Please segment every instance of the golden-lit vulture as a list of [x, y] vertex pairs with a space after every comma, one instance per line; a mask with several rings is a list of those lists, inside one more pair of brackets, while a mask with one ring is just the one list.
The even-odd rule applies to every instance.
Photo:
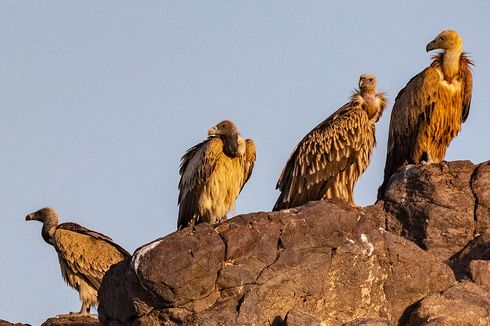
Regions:
[[55, 210], [51, 208], [43, 208], [35, 212], [31, 213], [26, 216], [26, 221], [35, 220], [43, 222], [42, 232], [41, 232], [43, 239], [54, 247], [57, 252], [63, 278], [69, 285], [78, 291], [82, 304], [80, 312], [76, 313], [72, 312], [66, 315], [59, 315], [73, 317], [90, 315], [90, 307], [97, 305], [98, 301], [97, 296], [97, 292], [100, 286], [102, 278], [109, 267], [125, 258], [130, 256], [128, 252], [118, 245], [113, 242], [112, 239], [102, 234], [85, 228], [75, 223], [70, 222], [66, 223], [58, 224], [58, 216]]
[[376, 80], [374, 75], [365, 74], [360, 76], [359, 85], [359, 91], [355, 91], [350, 101], [322, 122], [306, 135], [297, 146], [289, 158], [280, 176], [276, 187], [281, 193], [273, 209], [277, 210], [299, 206], [309, 201], [331, 198], [338, 198], [354, 205], [353, 189], [357, 180], [369, 165], [372, 150], [376, 144], [375, 135], [375, 124], [381, 116], [387, 102], [383, 93], [376, 93]]
[[472, 92], [472, 75], [470, 67], [473, 63], [462, 50], [462, 39], [455, 31], [445, 30], [426, 46], [426, 51], [440, 49], [444, 52], [435, 55], [430, 66], [411, 79], [405, 87], [397, 95], [391, 115], [386, 163], [384, 171], [384, 180], [378, 191], [378, 198], [382, 198], [390, 177], [406, 164], [435, 163], [444, 160], [447, 147], [453, 138], [457, 135], [461, 128], [461, 124], [466, 120], [470, 108]]
[[189, 149], [181, 159], [180, 173], [181, 177], [178, 188], [180, 192], [178, 198], [179, 212], [177, 225], [178, 229], [204, 222], [213, 224], [225, 220], [227, 214], [233, 207], [236, 199], [251, 175], [256, 157], [255, 143], [250, 139], [243, 139], [234, 123], [226, 119], [208, 130], [208, 138], [204, 141]]

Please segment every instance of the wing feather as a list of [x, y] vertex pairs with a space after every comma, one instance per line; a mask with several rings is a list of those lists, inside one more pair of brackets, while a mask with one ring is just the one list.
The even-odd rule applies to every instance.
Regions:
[[359, 130], [368, 125], [368, 118], [365, 111], [349, 102], [317, 126], [302, 139], [289, 158], [280, 176], [276, 187], [281, 193], [273, 209], [278, 210], [285, 208], [300, 206], [308, 201], [322, 199], [328, 189], [338, 173], [346, 169], [355, 162], [355, 157], [363, 145], [363, 140], [359, 135]]
[[181, 160], [180, 172], [181, 178], [178, 186], [179, 190], [178, 204], [179, 204], [178, 228], [185, 227], [199, 213], [199, 196], [203, 190], [203, 186], [211, 176], [215, 169], [218, 161], [223, 150], [223, 143], [221, 139], [212, 137], [190, 148], [184, 155]]
[[473, 64], [472, 60], [466, 55], [468, 54], [463, 53], [460, 58], [460, 70], [461, 78], [463, 82], [463, 111], [462, 122], [465, 122], [468, 116], [470, 110], [472, 95], [472, 86], [473, 82], [471, 68]]
[[384, 173], [389, 178], [399, 167], [408, 163], [412, 163], [411, 153], [415, 150], [417, 138], [419, 130], [423, 129], [424, 125], [429, 123], [438, 98], [438, 84], [440, 80], [439, 74], [435, 68], [429, 67], [412, 78], [396, 97], [390, 120], [389, 135], [386, 163]]
[[58, 254], [59, 258], [69, 269], [71, 273], [76, 274], [86, 280], [95, 289], [99, 288], [103, 277], [106, 271], [114, 264], [129, 256], [125, 250], [116, 245], [107, 237], [99, 233], [83, 228], [80, 225], [78, 231], [75, 223], [71, 223], [68, 227], [61, 225], [56, 230], [54, 234], [54, 246]]
[[256, 158], [256, 147], [254, 141], [251, 139], [246, 139], [245, 141], [246, 145], [246, 149], [244, 159], [244, 166], [243, 164], [245, 178], [241, 186], [240, 192], [248, 181], [252, 173], [254, 166]]

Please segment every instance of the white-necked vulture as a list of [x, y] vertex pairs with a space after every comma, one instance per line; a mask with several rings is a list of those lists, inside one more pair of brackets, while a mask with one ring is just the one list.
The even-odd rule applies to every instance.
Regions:
[[332, 198], [337, 198], [354, 205], [353, 190], [355, 183], [368, 166], [372, 151], [376, 143], [375, 136], [375, 124], [381, 116], [387, 102], [383, 93], [376, 93], [376, 77], [371, 74], [360, 75], [359, 90], [354, 92], [350, 101], [340, 108], [306, 135], [296, 147], [290, 156], [280, 176], [276, 187], [281, 193], [273, 209], [277, 210], [295, 207], [302, 205], [309, 201]]
[[35, 220], [43, 222], [42, 232], [41, 232], [43, 239], [54, 247], [57, 252], [63, 278], [71, 287], [78, 291], [82, 304], [80, 312], [76, 313], [72, 312], [66, 315], [59, 315], [73, 317], [90, 315], [90, 307], [98, 304], [97, 292], [101, 284], [102, 278], [109, 267], [125, 258], [131, 256], [128, 252], [118, 245], [113, 242], [112, 239], [102, 234], [85, 228], [75, 223], [70, 222], [66, 223], [58, 224], [58, 214], [54, 209], [45, 207], [26, 216], [26, 221]]
[[208, 138], [204, 141], [189, 149], [181, 159], [178, 203], [179, 207], [179, 212], [177, 225], [178, 229], [204, 222], [213, 224], [226, 220], [227, 214], [233, 207], [236, 199], [251, 175], [256, 157], [255, 143], [251, 140], [242, 138], [235, 124], [228, 120], [224, 120], [208, 130]]
[[391, 115], [386, 162], [384, 172], [384, 180], [378, 191], [378, 198], [382, 198], [389, 178], [403, 166], [408, 164], [431, 163], [441, 162], [445, 157], [446, 150], [452, 140], [458, 133], [469, 112], [472, 94], [472, 73], [470, 67], [473, 63], [462, 50], [462, 39], [454, 30], [445, 30], [426, 46], [426, 51], [441, 49], [442, 53], [433, 56], [431, 65], [412, 78], [404, 88], [397, 95]]

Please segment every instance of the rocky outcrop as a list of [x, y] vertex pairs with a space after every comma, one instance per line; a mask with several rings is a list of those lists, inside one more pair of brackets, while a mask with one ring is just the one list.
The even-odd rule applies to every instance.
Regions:
[[[296, 209], [242, 215], [216, 226], [204, 224], [178, 231], [139, 248], [132, 257], [112, 267], [106, 274], [99, 292], [99, 320], [103, 325], [291, 325], [323, 323], [329, 325], [403, 325], [409, 322], [424, 325], [435, 320], [450, 320], [435, 308], [458, 299], [457, 304], [474, 307], [472, 299], [480, 295], [484, 298], [488, 256], [482, 253], [482, 248], [488, 248], [487, 235], [490, 216], [488, 208], [490, 171], [488, 162], [477, 166], [465, 161], [407, 167], [391, 179], [384, 200], [366, 208], [352, 207], [336, 201], [313, 202]], [[480, 280], [481, 286], [468, 282], [455, 284], [453, 268], [458, 279]]]
[[16, 323], [12, 323], [5, 320], [0, 319], [0, 326], [31, 326], [30, 324]]
[[422, 248], [435, 255], [445, 261], [460, 251], [478, 234], [490, 230], [490, 161], [475, 167], [469, 160], [426, 165], [411, 165], [392, 177], [385, 193], [383, 205], [384, 210], [388, 215], [386, 225], [388, 231], [399, 234], [416, 243]]
[[484, 290], [476, 284], [470, 282], [464, 281], [439, 294], [433, 294], [421, 301], [419, 305], [412, 314], [408, 325], [417, 326], [422, 325], [467, 326], [490, 325], [490, 292]]
[[97, 318], [91, 317], [54, 317], [46, 320], [41, 326], [98, 326], [99, 324]]

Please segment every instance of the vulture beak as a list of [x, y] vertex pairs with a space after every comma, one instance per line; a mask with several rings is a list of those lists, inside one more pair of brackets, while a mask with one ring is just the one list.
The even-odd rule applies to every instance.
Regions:
[[364, 82], [364, 80], [360, 80], [359, 83], [359, 88], [362, 88], [364, 85], [365, 80]]
[[434, 39], [432, 42], [431, 40], [431, 42], [427, 44], [426, 48], [426, 52], [428, 52], [437, 48], [435, 41]]
[[208, 130], [208, 136], [210, 136], [217, 135], [218, 131], [216, 126], [213, 127]]
[[30, 221], [34, 219], [33, 213], [31, 213], [27, 215], [25, 219], [26, 221]]

